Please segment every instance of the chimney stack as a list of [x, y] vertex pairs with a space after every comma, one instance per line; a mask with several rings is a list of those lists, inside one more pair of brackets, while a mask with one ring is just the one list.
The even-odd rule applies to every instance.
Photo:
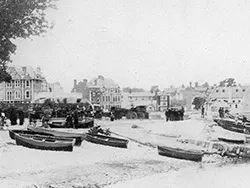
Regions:
[[75, 80], [74, 78], [74, 88], [76, 88], [77, 82], [76, 78]]

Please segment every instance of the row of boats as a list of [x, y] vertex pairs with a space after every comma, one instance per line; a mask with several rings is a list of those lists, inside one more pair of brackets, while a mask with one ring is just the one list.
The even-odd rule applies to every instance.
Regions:
[[9, 135], [11, 139], [15, 140], [17, 145], [25, 146], [25, 147], [43, 150], [66, 151], [73, 151], [73, 146], [81, 146], [82, 141], [86, 140], [86, 141], [98, 144], [110, 146], [114, 147], [127, 148], [128, 140], [114, 137], [97, 134], [85, 133], [76, 133], [66, 132], [49, 129], [38, 127], [28, 127], [27, 130], [9, 130]]
[[214, 142], [194, 140], [176, 140], [185, 144], [192, 144], [200, 147], [200, 149], [188, 149], [183, 147], [179, 148], [178, 147], [162, 146], [158, 146], [158, 153], [165, 156], [194, 161], [202, 161], [202, 157], [206, 154], [218, 154], [222, 156], [247, 158], [250, 158], [250, 147], [244, 144], [250, 139], [250, 126], [249, 122], [245, 123], [241, 121], [235, 121], [234, 119], [226, 118], [221, 119], [213, 119], [217, 124], [224, 129], [229, 131], [238, 133], [242, 133], [243, 136], [238, 138], [230, 138], [218, 137], [218, 142]]

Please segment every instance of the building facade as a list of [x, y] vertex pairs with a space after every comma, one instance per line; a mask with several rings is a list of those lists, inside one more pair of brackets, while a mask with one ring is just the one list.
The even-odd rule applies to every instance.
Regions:
[[157, 109], [157, 101], [155, 97], [155, 94], [150, 92], [126, 92], [122, 93], [123, 98], [122, 103], [122, 107], [127, 109], [138, 106], [145, 106], [147, 107], [147, 111], [156, 111]]
[[250, 87], [248, 86], [240, 86], [222, 87], [218, 86], [214, 88], [209, 97], [208, 106], [211, 108], [207, 109], [213, 111], [217, 112], [219, 108], [219, 107], [223, 107], [227, 106], [232, 113], [250, 112]]
[[106, 110], [110, 110], [112, 106], [113, 107], [121, 107], [122, 98], [121, 91], [119, 85], [115, 83], [112, 79], [106, 78], [102, 77], [104, 76], [99, 75], [98, 77], [91, 79], [88, 83], [87, 79], [83, 79], [85, 80], [79, 82], [78, 84], [76, 80], [74, 80], [74, 86], [71, 92], [77, 92], [82, 93], [83, 100], [84, 99], [88, 99], [93, 105], [96, 104], [101, 106]]
[[45, 79], [42, 75], [41, 70], [39, 67], [35, 70], [31, 67], [27, 66], [20, 67], [14, 66], [16, 67], [8, 67], [7, 72], [11, 75], [12, 79], [10, 82], [3, 82], [2, 84], [2, 88], [4, 96], [0, 99], [4, 102], [11, 103], [30, 103], [34, 98], [37, 93], [46, 91], [47, 89], [47, 83]]

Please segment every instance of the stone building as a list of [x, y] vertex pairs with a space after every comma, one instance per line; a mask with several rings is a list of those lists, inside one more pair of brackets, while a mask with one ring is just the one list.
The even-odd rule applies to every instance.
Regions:
[[99, 75], [99, 76], [90, 80], [89, 83], [85, 78], [84, 80], [79, 82], [78, 84], [76, 80], [74, 80], [74, 84], [73, 88], [71, 92], [83, 93], [82, 94], [82, 98], [84, 99], [88, 99], [92, 104], [96, 104], [102, 106], [104, 110], [105, 109], [110, 110], [111, 107], [121, 107], [121, 103], [122, 99], [121, 91], [119, 85], [115, 83], [112, 79], [106, 78], [102, 77], [104, 76]]
[[20, 67], [16, 66], [14, 67], [8, 67], [7, 71], [8, 71], [12, 78], [13, 79], [9, 82], [5, 82], [1, 83], [1, 91], [3, 95], [1, 99], [1, 101], [3, 101], [9, 103], [30, 103], [34, 98], [37, 93], [47, 91], [48, 87], [47, 88], [47, 83], [45, 79], [42, 75], [41, 70], [39, 67], [35, 70], [31, 67], [30, 66], [26, 66]]

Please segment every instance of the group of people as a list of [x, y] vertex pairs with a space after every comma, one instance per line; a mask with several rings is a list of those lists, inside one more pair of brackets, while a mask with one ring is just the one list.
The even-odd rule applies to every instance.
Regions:
[[170, 108], [166, 109], [165, 113], [166, 119], [166, 121], [175, 121], [184, 120], [184, 111], [185, 113], [183, 106], [181, 109], [175, 108]]
[[[4, 126], [8, 126], [6, 122], [7, 118], [10, 120], [10, 124], [13, 125], [23, 125], [24, 123], [24, 113], [22, 109], [18, 109], [12, 106], [12, 107], [8, 108], [10, 109], [4, 110], [0, 109], [0, 129], [3, 129]], [[20, 119], [19, 120], [19, 121], [16, 120]]]

